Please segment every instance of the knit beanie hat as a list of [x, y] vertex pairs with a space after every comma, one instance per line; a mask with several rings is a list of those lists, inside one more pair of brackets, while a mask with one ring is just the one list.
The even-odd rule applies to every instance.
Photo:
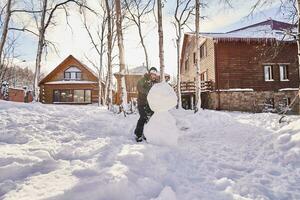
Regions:
[[154, 67], [152, 67], [149, 69], [149, 73], [157, 73], [159, 71]]

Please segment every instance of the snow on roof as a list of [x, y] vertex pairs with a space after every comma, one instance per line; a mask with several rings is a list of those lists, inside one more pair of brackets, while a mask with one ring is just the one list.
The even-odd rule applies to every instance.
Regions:
[[69, 81], [63, 80], [61, 81], [53, 81], [43, 83], [45, 84], [50, 84], [48, 85], [53, 84], [94, 84], [98, 82], [93, 81], [77, 81], [73, 80], [75, 81]]
[[129, 74], [143, 75], [148, 72], [147, 67], [142, 65], [143, 66], [139, 66], [131, 69], [128, 69], [126, 73]]
[[[126, 74], [135, 75], [143, 75], [148, 72], [147, 67], [143, 65], [141, 66], [139, 66], [134, 68], [128, 69], [126, 70]], [[167, 73], [165, 73], [165, 76], [171, 76]], [[115, 73], [116, 75], [121, 73], [119, 72]], [[159, 70], [158, 73], [159, 75]]]
[[265, 40], [269, 39], [281, 41], [294, 41], [295, 39], [293, 35], [290, 33], [296, 33], [296, 28], [294, 25], [283, 22], [281, 22], [270, 19], [270, 20], [265, 21], [245, 27], [244, 27], [224, 33], [200, 33], [201, 36], [206, 37], [207, 37], [219, 40], [237, 40], [235, 39], [242, 40]]

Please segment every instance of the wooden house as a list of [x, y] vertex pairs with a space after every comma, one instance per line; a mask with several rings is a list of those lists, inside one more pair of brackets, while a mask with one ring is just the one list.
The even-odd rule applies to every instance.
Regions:
[[[48, 104], [89, 104], [98, 102], [98, 93], [99, 91], [97, 74], [89, 68], [74, 57], [71, 54], [44, 78], [39, 82], [40, 90], [40, 102]], [[102, 83], [102, 92], [104, 92], [104, 83]]]
[[[138, 82], [148, 71], [146, 66], [143, 65], [141, 66], [130, 69], [127, 69], [125, 72], [125, 80], [127, 95], [127, 101], [130, 102], [136, 102], [138, 96], [137, 85]], [[115, 73], [114, 75], [117, 80], [119, 87], [121, 84], [121, 74], [119, 73]], [[121, 103], [120, 94], [118, 96], [118, 93], [115, 97], [115, 100], [116, 104], [120, 104]], [[165, 76], [166, 80], [170, 80], [170, 76], [169, 74], [165, 74]], [[120, 90], [119, 88], [118, 91]]]
[[[200, 33], [200, 48], [198, 52], [196, 51], [195, 38], [195, 33], [185, 33], [181, 57], [181, 77], [182, 81], [181, 88], [183, 101], [186, 108], [192, 108], [195, 91], [196, 66], [195, 68], [196, 53], [200, 53], [200, 61], [202, 88], [202, 104], [204, 108], [223, 110], [250, 111], [257, 112], [263, 111], [266, 105], [271, 105], [275, 109], [290, 103], [298, 93], [299, 89], [299, 71], [297, 53], [297, 44], [294, 38], [285, 34], [287, 32], [291, 33], [295, 27], [290, 24], [273, 20], [272, 19], [225, 33]], [[297, 99], [293, 107], [293, 112], [299, 112], [299, 99]]]
[[20, 102], [28, 103], [33, 101], [33, 97], [32, 92], [27, 90], [24, 88], [16, 88], [10, 87], [8, 90], [8, 96], [6, 97], [0, 93], [0, 99], [9, 101]]

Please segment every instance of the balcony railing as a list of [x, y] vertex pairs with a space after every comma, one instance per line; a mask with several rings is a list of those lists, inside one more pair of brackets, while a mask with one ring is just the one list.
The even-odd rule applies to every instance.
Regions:
[[[196, 85], [195, 82], [189, 81], [191, 82], [181, 82], [181, 92], [182, 94], [187, 93], [195, 93], [196, 89]], [[201, 81], [201, 92], [212, 91], [213, 87], [212, 86], [212, 81]], [[175, 90], [177, 90], [177, 84], [175, 87]]]

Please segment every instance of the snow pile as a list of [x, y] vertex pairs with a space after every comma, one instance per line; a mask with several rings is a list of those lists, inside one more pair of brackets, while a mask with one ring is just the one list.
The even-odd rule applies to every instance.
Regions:
[[92, 105], [86, 106], [28, 104], [0, 101], [0, 200], [38, 200], [42, 199], [53, 200], [134, 200], [197, 200], [300, 200], [300, 177], [299, 168], [300, 158], [297, 152], [299, 148], [300, 116], [289, 116], [284, 119], [291, 122], [278, 124], [280, 116], [268, 113], [254, 114], [235, 112], [221, 112], [205, 110], [195, 115], [194, 112], [174, 109], [169, 113], [176, 121], [177, 126], [180, 131], [180, 137], [176, 148], [170, 148], [163, 145], [154, 145], [150, 143], [137, 143], [132, 140], [132, 134], [139, 116], [134, 114], [125, 116], [111, 113], [105, 108], [99, 108]]
[[173, 89], [170, 85], [165, 82], [162, 83], [159, 83], [154, 85], [149, 92], [147, 98], [150, 107], [154, 112], [153, 116], [150, 118], [149, 122], [145, 125], [144, 129], [144, 133], [146, 137], [148, 142], [155, 144], [161, 145], [176, 146], [179, 136], [178, 129], [176, 126], [176, 121], [172, 115], [167, 111], [176, 106], [177, 102], [177, 97]]
[[232, 180], [227, 178], [228, 177], [224, 177], [215, 181], [216, 188], [220, 190], [225, 190], [229, 187], [233, 185], [234, 183]]
[[167, 186], [161, 191], [160, 195], [157, 198], [153, 199], [150, 200], [177, 200], [176, 194], [172, 189], [171, 187]]
[[280, 153], [280, 157], [283, 159], [283, 163], [287, 165], [291, 165], [300, 167], [300, 120], [296, 120], [280, 130], [280, 134], [277, 138], [277, 147]]

